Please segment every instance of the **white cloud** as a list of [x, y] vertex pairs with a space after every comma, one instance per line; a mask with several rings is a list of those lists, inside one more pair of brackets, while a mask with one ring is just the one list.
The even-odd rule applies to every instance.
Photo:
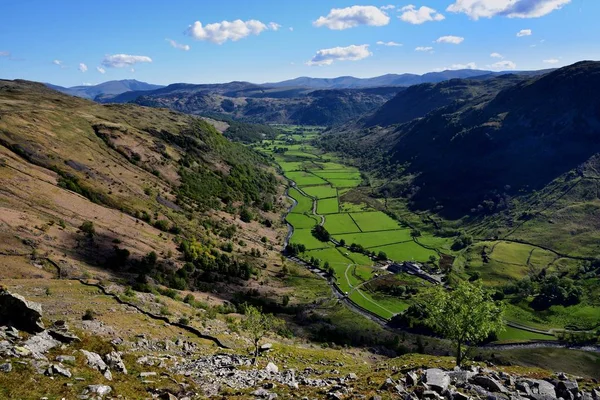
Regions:
[[151, 63], [152, 59], [147, 56], [132, 55], [122, 54], [117, 54], [113, 55], [106, 55], [103, 60], [102, 63], [103, 66], [109, 68], [117, 68], [130, 67], [137, 63]]
[[453, 36], [443, 36], [434, 41], [437, 43], [457, 44], [463, 43], [464, 39], [463, 37]]
[[172, 40], [167, 38], [166, 41], [174, 48], [186, 51], [189, 51], [191, 47], [188, 45], [179, 43], [174, 40]]
[[11, 53], [7, 51], [0, 51], [0, 57], [10, 57], [11, 55]]
[[559, 62], [559, 61], [560, 60], [552, 58], [554, 59], [549, 59], [543, 60], [544, 63], [551, 64], [555, 64]]
[[421, 52], [425, 52], [432, 51], [433, 49], [433, 47], [428, 47], [420, 46], [415, 48], [415, 51]]
[[517, 32], [516, 36], [518, 37], [531, 36], [532, 34], [532, 30], [530, 29], [524, 29], [518, 32]]
[[99, 73], [104, 74], [105, 74], [106, 70], [103, 68], [98, 66], [97, 68], [96, 66], [96, 69]]
[[61, 60], [55, 59], [54, 61], [53, 59], [53, 64], [57, 65], [58, 66], [63, 66], [63, 62]]
[[313, 58], [305, 64], [312, 66], [317, 66], [330, 65], [335, 61], [347, 61], [345, 60], [355, 61], [367, 58], [373, 54], [368, 50], [369, 45], [366, 44], [362, 45], [352, 45], [345, 47], [338, 47], [319, 50]]
[[282, 27], [281, 25], [274, 22], [270, 22], [268, 25], [268, 27], [270, 30], [277, 31]]
[[494, 52], [490, 54], [490, 57], [495, 58], [502, 59], [504, 58], [500, 53]]
[[388, 24], [390, 20], [389, 16], [380, 9], [374, 6], [360, 6], [356, 5], [351, 7], [336, 9], [331, 9], [328, 15], [324, 17], [322, 16], [312, 23], [315, 27], [320, 27], [324, 26], [333, 30], [342, 30], [355, 27], [360, 25], [377, 26], [383, 26]]
[[383, 10], [388, 10], [395, 9], [396, 6], [394, 5], [384, 5], [386, 6], [381, 6], [380, 9]]
[[456, 1], [447, 8], [448, 12], [464, 13], [474, 20], [481, 18], [490, 18], [496, 16], [506, 16], [510, 18], [534, 18], [541, 17], [561, 8], [565, 5], [569, 4], [572, 0], [454, 0]]
[[93, 86], [93, 84], [88, 82], [84, 82], [83, 81], [82, 86]]
[[87, 65], [83, 63], [79, 63], [79, 66], [78, 67], [79, 71], [85, 73], [88, 69]]
[[293, 27], [289, 27], [289, 31], [293, 32], [294, 30], [294, 28]]
[[422, 6], [418, 9], [413, 5], [408, 5], [400, 9], [402, 13], [399, 17], [402, 21], [407, 22], [413, 24], [421, 24], [426, 22], [435, 21], [441, 21], [445, 19], [443, 15], [437, 12], [436, 10], [426, 6]]
[[472, 62], [468, 62], [470, 63], [462, 64], [454, 64], [452, 65], [448, 68], [446, 68], [452, 70], [471, 69], [477, 69], [477, 67], [476, 63]]
[[135, 73], [135, 69], [133, 67], [132, 69], [131, 67], [130, 72]]
[[488, 66], [490, 69], [499, 70], [513, 70], [517, 67], [515, 63], [511, 61], [506, 60], [504, 61], [500, 61]]
[[377, 45], [381, 45], [391, 47], [395, 47], [402, 46], [402, 44], [392, 41], [387, 42], [381, 41], [377, 41], [376, 43]]
[[[222, 44], [228, 40], [235, 41], [239, 40], [251, 35], [257, 35], [266, 30], [277, 30], [281, 26], [272, 21], [268, 26], [262, 22], [257, 20], [253, 20], [243, 21], [238, 19], [233, 21], [223, 21], [219, 23], [214, 23], [203, 26], [201, 22], [197, 21], [187, 29], [187, 34], [197, 40], [207, 41], [218, 44]], [[276, 25], [277, 29], [272, 28]]]

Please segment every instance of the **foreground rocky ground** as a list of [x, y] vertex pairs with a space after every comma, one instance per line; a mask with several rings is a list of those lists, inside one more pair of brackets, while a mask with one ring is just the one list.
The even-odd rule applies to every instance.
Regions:
[[289, 346], [267, 343], [261, 346], [261, 357], [256, 365], [243, 349], [227, 350], [211, 348], [182, 336], [172, 340], [139, 334], [126, 339], [116, 336], [109, 340], [91, 332], [73, 333], [64, 321], [54, 321], [46, 327], [42, 321], [42, 310], [39, 304], [28, 301], [20, 295], [3, 290], [0, 294], [0, 398], [37, 399], [76, 399], [145, 398], [178, 399], [214, 398], [261, 399], [289, 398], [310, 399], [446, 399], [451, 400], [488, 399], [508, 400], [517, 399], [548, 400], [561, 398], [565, 400], [600, 400], [600, 387], [597, 381], [564, 374], [554, 374], [539, 369], [505, 368], [474, 364], [462, 370], [454, 366], [450, 357], [437, 358], [420, 355], [410, 355], [392, 359], [369, 359], [359, 352]]

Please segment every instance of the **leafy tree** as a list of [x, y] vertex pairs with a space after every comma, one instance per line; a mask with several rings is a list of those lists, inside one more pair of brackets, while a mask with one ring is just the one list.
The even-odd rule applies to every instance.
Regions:
[[242, 221], [247, 223], [252, 221], [253, 217], [252, 213], [246, 208], [243, 208], [240, 212], [240, 218]]
[[344, 239], [340, 239], [339, 244], [340, 246], [345, 247], [346, 243]]
[[312, 228], [311, 232], [314, 237], [323, 242], [327, 242], [330, 240], [330, 236], [329, 232], [322, 226], [320, 225], [316, 225]]
[[427, 316], [426, 323], [435, 331], [452, 340], [456, 346], [456, 362], [459, 367], [464, 359], [463, 345], [480, 342], [488, 337], [491, 333], [500, 331], [504, 329], [503, 320], [504, 309], [502, 303], [495, 303], [481, 285], [461, 282], [455, 290], [449, 292], [438, 286], [427, 303]]
[[387, 260], [388, 258], [386, 253], [382, 251], [379, 251], [378, 255], [377, 253], [377, 259], [383, 261]]
[[456, 238], [451, 247], [454, 251], [460, 250], [467, 247], [472, 244], [473, 240], [471, 236], [466, 234], [463, 231], [458, 238]]
[[250, 335], [254, 346], [254, 355], [253, 364], [256, 363], [259, 353], [259, 341], [270, 331], [274, 331], [282, 326], [282, 321], [276, 318], [271, 314], [264, 314], [261, 309], [247, 304], [244, 304], [244, 311], [245, 317], [241, 324], [242, 329]]
[[421, 231], [417, 229], [412, 229], [410, 233], [412, 237], [420, 237], [421, 235]]

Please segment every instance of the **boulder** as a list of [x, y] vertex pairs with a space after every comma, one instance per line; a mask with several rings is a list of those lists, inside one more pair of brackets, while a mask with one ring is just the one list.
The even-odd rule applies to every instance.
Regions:
[[65, 362], [69, 362], [73, 363], [75, 362], [75, 358], [74, 356], [64, 355], [60, 355], [56, 357], [56, 361], [57, 361], [61, 363]]
[[23, 347], [27, 349], [31, 353], [34, 358], [39, 359], [44, 359], [46, 358], [44, 354], [49, 350], [53, 348], [61, 345], [61, 343], [55, 339], [51, 337], [47, 331], [43, 331], [31, 337], [26, 341], [24, 342]]
[[452, 395], [452, 400], [468, 400], [471, 398], [465, 394], [464, 394], [460, 392], [453, 392]]
[[473, 377], [474, 382], [492, 392], [496, 393], [498, 392], [503, 393], [507, 393], [509, 392], [504, 385], [497, 380], [491, 377], [480, 375]]
[[555, 390], [556, 390], [556, 395], [565, 399], [576, 397], [579, 391], [578, 383], [575, 381], [562, 380], [557, 383]]
[[110, 386], [104, 385], [90, 385], [85, 389], [84, 394], [94, 394], [102, 397], [112, 392], [112, 388]]
[[72, 374], [69, 369], [63, 367], [57, 364], [53, 364], [49, 369], [51, 375], [55, 374], [59, 374], [68, 378], [72, 378]]
[[448, 387], [450, 383], [450, 378], [446, 372], [440, 369], [436, 368], [432, 368], [425, 371], [425, 378], [424, 380], [429, 388], [439, 393], [445, 391]]
[[0, 364], [0, 372], [2, 372], [7, 373], [12, 371], [12, 364], [9, 362], [5, 362], [7, 363]]
[[406, 382], [407, 386], [414, 386], [418, 384], [418, 375], [413, 371], [406, 373]]
[[470, 371], [452, 371], [448, 372], [448, 374], [452, 383], [456, 385], [459, 384], [464, 384], [475, 375], [475, 373]]
[[270, 343], [265, 343], [259, 347], [259, 351], [262, 352], [266, 352], [271, 350], [273, 345]]
[[545, 396], [549, 396], [556, 399], [556, 393], [554, 385], [549, 382], [542, 380], [538, 380], [532, 379], [526, 382], [529, 383], [531, 389], [534, 394], [539, 394]]
[[114, 351], [105, 355], [105, 361], [109, 368], [113, 369], [122, 373], [127, 374], [128, 372], [126, 367], [121, 357], [120, 353]]
[[355, 373], [349, 373], [346, 378], [346, 379], [351, 380], [357, 380], [358, 378], [357, 374]]
[[178, 400], [176, 396], [169, 392], [163, 392], [159, 397], [159, 399], [164, 400]]
[[42, 309], [40, 304], [28, 301], [23, 297], [17, 294], [11, 293], [6, 290], [0, 290], [0, 325], [12, 326], [20, 330], [30, 333], [39, 333], [45, 330], [44, 326], [41, 320], [42, 314]]
[[101, 372], [107, 380], [112, 380], [112, 375], [107, 365], [97, 353], [87, 351], [82, 349], [81, 351], [87, 359], [87, 365]]
[[266, 371], [274, 374], [279, 372], [279, 370], [277, 366], [274, 363], [270, 362], [269, 362], [265, 368]]

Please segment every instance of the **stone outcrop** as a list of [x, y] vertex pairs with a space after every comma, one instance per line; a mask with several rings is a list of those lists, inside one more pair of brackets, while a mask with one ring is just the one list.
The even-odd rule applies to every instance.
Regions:
[[28, 301], [23, 297], [17, 294], [12, 293], [6, 290], [0, 290], [0, 325], [7, 326], [11, 326], [23, 331], [30, 333], [39, 333], [46, 330], [41, 320], [42, 314], [42, 309], [40, 304]]

